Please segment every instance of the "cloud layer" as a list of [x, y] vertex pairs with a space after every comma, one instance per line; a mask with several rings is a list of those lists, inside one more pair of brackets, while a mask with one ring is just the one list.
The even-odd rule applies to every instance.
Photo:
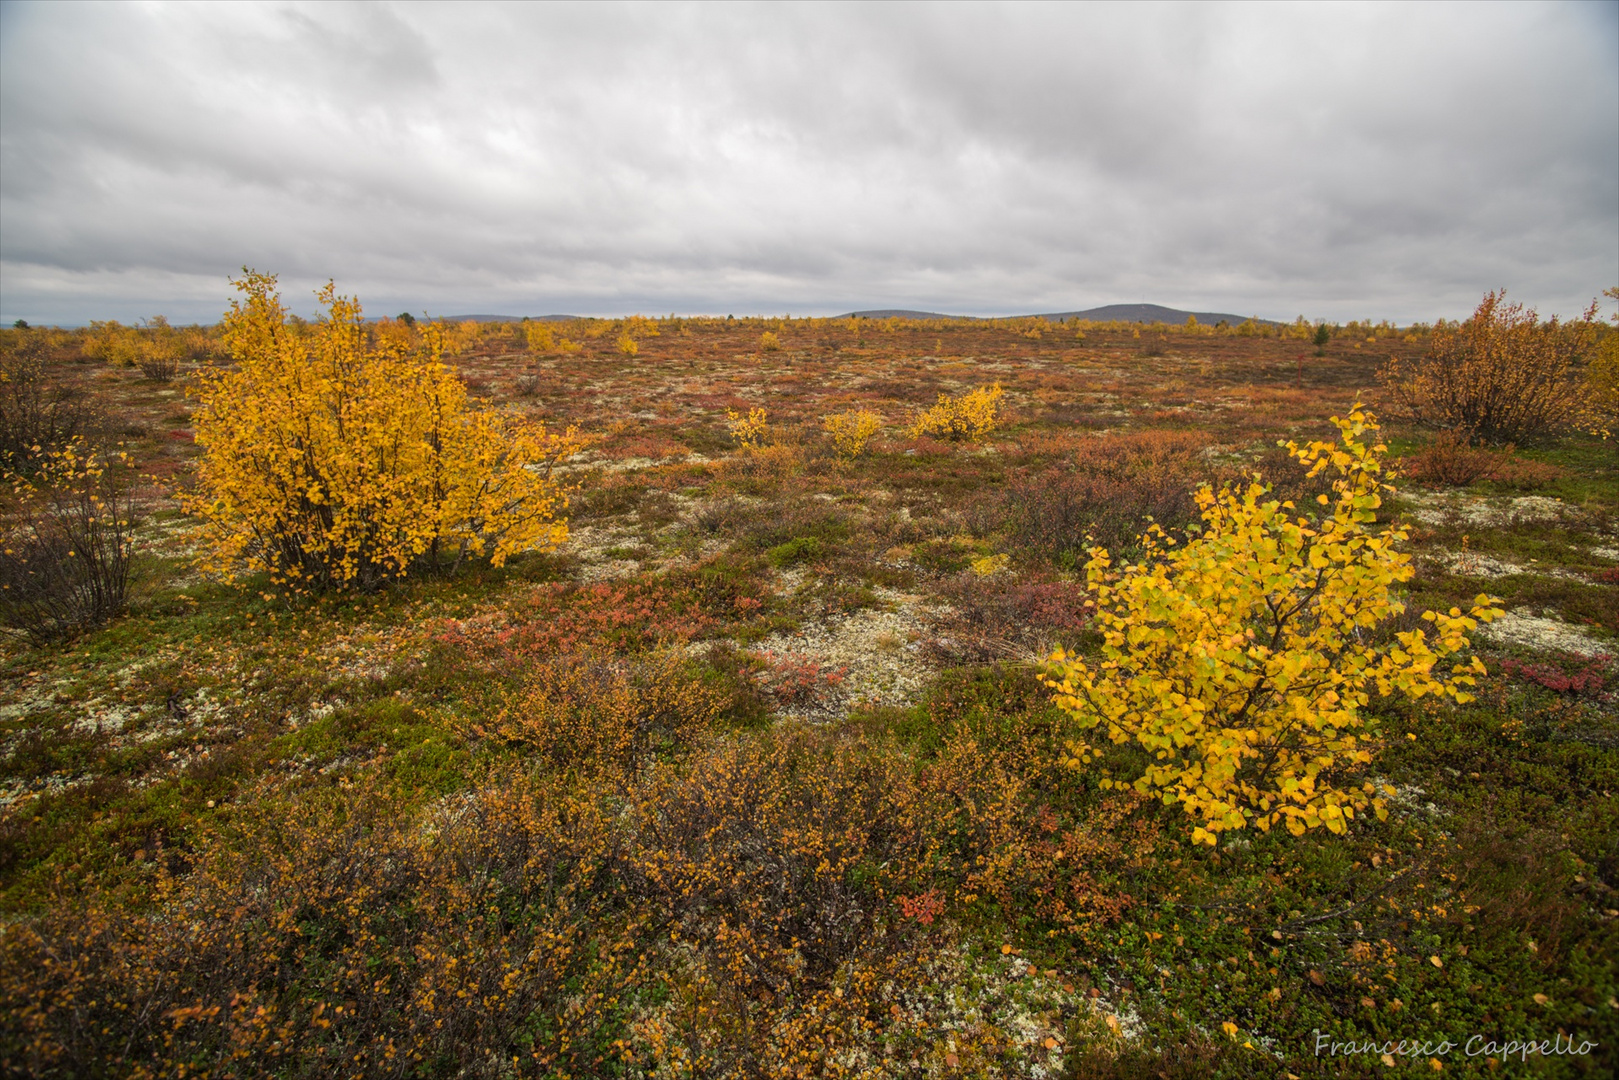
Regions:
[[830, 313], [855, 307], [901, 306], [980, 314], [1066, 309], [1133, 300], [1274, 316], [1430, 318], [1465, 314], [1485, 289], [1503, 285], [1544, 312], [1574, 313], [1619, 275], [1619, 4], [1258, 6], [350, 6], [323, 5], [7, 5], [0, 16], [0, 317], [59, 322], [153, 314], [212, 321], [229, 298], [228, 276], [244, 264], [279, 273], [295, 306], [329, 276], [379, 311]]

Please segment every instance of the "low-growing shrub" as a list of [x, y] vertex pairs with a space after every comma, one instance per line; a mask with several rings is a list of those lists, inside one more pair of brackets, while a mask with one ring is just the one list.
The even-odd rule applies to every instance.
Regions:
[[725, 705], [722, 695], [694, 673], [689, 662], [679, 650], [657, 649], [634, 658], [615, 659], [592, 653], [549, 660], [531, 669], [518, 690], [507, 695], [500, 709], [489, 721], [468, 723], [469, 734], [530, 751], [554, 769], [601, 766], [632, 767], [648, 754], [682, 748], [706, 730]]
[[1405, 475], [1420, 483], [1435, 486], [1461, 487], [1484, 481], [1520, 488], [1533, 488], [1543, 486], [1561, 477], [1564, 471], [1550, 464], [1514, 456], [1511, 445], [1499, 450], [1470, 445], [1464, 433], [1441, 432], [1427, 447], [1404, 459], [1402, 465]]
[[414, 329], [390, 322], [368, 329], [358, 303], [328, 286], [319, 293], [328, 313], [308, 328], [289, 324], [271, 276], [249, 272], [237, 284], [246, 302], [234, 301], [224, 320], [224, 337], [237, 366], [201, 375], [195, 440], [203, 450], [196, 489], [181, 498], [187, 510], [205, 522], [210, 550], [203, 565], [226, 578], [265, 571], [274, 585], [302, 592], [349, 586], [367, 588], [416, 569], [456, 568], [467, 557], [488, 557], [496, 566], [520, 551], [553, 549], [566, 538], [566, 493], [549, 475], [551, 466], [575, 452], [579, 440], [468, 407], [466, 388], [441, 361], [443, 331], [437, 323]]
[[761, 334], [759, 346], [761, 352], [772, 352], [781, 350], [781, 343], [778, 335], [771, 331], [766, 331]]
[[127, 602], [134, 542], [127, 459], [121, 451], [108, 454], [78, 439], [43, 456], [37, 469], [29, 475], [11, 474], [11, 501], [0, 520], [0, 626], [41, 645], [106, 621], [122, 612]]
[[995, 429], [997, 422], [997, 412], [1005, 391], [997, 384], [986, 388], [982, 387], [956, 398], [941, 394], [937, 403], [918, 417], [909, 430], [910, 437], [932, 436], [945, 439], [977, 441]]
[[953, 610], [929, 644], [929, 650], [947, 663], [981, 663], [1008, 658], [1023, 658], [1047, 653], [1060, 642], [1071, 646], [1090, 628], [1093, 606], [1081, 582], [986, 578], [964, 573], [942, 581], [940, 591]]
[[40, 457], [91, 433], [98, 416], [90, 400], [77, 390], [47, 378], [44, 341], [37, 331], [24, 331], [15, 347], [0, 354], [0, 472], [29, 472]]
[[766, 557], [772, 565], [783, 568], [819, 558], [825, 553], [826, 547], [819, 538], [812, 536], [806, 536], [795, 538], [766, 550]]
[[847, 673], [847, 668], [830, 667], [811, 657], [789, 654], [778, 655], [767, 650], [756, 654], [761, 664], [752, 671], [750, 680], [759, 692], [782, 706], [804, 705], [821, 699], [840, 685]]
[[731, 410], [726, 410], [730, 433], [737, 446], [744, 448], [758, 448], [763, 446], [769, 433], [766, 410], [762, 408], [753, 408], [745, 415], [739, 414]]
[[1405, 474], [1416, 482], [1438, 486], [1464, 487], [1491, 476], [1499, 464], [1499, 455], [1486, 448], [1473, 446], [1463, 433], [1444, 431], [1426, 447], [1407, 458], [1402, 463]]
[[1133, 542], [1148, 517], [1169, 528], [1195, 520], [1197, 508], [1192, 491], [1209, 470], [1201, 454], [1207, 442], [1193, 432], [1142, 432], [1083, 440], [1066, 465], [1022, 473], [990, 500], [999, 503], [1014, 543], [1058, 560], [1071, 559], [1094, 544], [1117, 550]]
[[[1107, 928], [1136, 902], [1119, 884], [1155, 844], [1153, 824], [1126, 827], [1141, 800], [1122, 792], [1079, 819], [1048, 805], [1040, 740], [1000, 731], [987, 717], [958, 710], [938, 718], [949, 734], [927, 770], [889, 744], [810, 727], [704, 740], [685, 755], [632, 771], [607, 767], [585, 774], [500, 766], [478, 788], [403, 815], [379, 776], [361, 773], [348, 786], [256, 789], [221, 827], [198, 835], [185, 874], [167, 853], [150, 863], [129, 907], [63, 888], [58, 904], [0, 927], [0, 1067], [27, 1076], [257, 1075], [387, 1077], [405, 1075], [592, 1077], [619, 1073], [795, 1076], [852, 1064], [873, 1075], [892, 1054], [929, 1055], [955, 998], [934, 985], [942, 919], [965, 907], [1029, 918], [1054, 929]], [[1006, 1029], [992, 1060], [1035, 1049], [1047, 1032], [1018, 1036], [1019, 1011], [994, 1014], [984, 985], [972, 982], [987, 1020]]]
[[882, 420], [878, 414], [870, 410], [858, 409], [823, 417], [823, 429], [831, 440], [835, 449], [840, 456], [852, 459], [863, 453], [871, 438], [881, 430]]
[[1558, 693], [1579, 694], [1601, 692], [1610, 678], [1614, 658], [1605, 654], [1590, 658], [1575, 656], [1564, 657], [1557, 663], [1536, 663], [1505, 659], [1498, 664], [1501, 673], [1509, 678], [1539, 686]]
[[[1368, 633], [1404, 609], [1392, 590], [1414, 574], [1409, 557], [1395, 548], [1408, 534], [1399, 524], [1373, 528], [1383, 493], [1381, 445], [1367, 446], [1362, 438], [1377, 427], [1358, 406], [1338, 425], [1342, 445], [1320, 442], [1288, 449], [1315, 473], [1331, 469], [1337, 476], [1329, 517], [1295, 517], [1257, 481], [1244, 490], [1200, 488], [1203, 526], [1180, 544], [1158, 527], [1147, 533], [1142, 561], [1116, 572], [1106, 550], [1095, 548], [1086, 569], [1104, 639], [1099, 663], [1057, 651], [1046, 676], [1059, 704], [1084, 729], [1100, 728], [1115, 743], [1135, 743], [1154, 756], [1138, 779], [1103, 778], [1103, 787], [1127, 787], [1181, 806], [1194, 821], [1193, 840], [1213, 845], [1224, 830], [1283, 825], [1296, 835], [1321, 826], [1340, 833], [1358, 810], [1387, 815], [1382, 795], [1370, 781], [1354, 784], [1347, 775], [1371, 760], [1368, 744], [1378, 722], [1363, 710], [1371, 692], [1471, 700], [1465, 689], [1484, 668], [1477, 658], [1436, 675], [1439, 662], [1466, 649], [1468, 632], [1502, 612], [1481, 595], [1470, 612], [1426, 613], [1435, 637], [1419, 629], [1398, 634], [1394, 642], [1374, 643]], [[1065, 759], [1076, 768], [1094, 761], [1093, 751], [1076, 740]]]

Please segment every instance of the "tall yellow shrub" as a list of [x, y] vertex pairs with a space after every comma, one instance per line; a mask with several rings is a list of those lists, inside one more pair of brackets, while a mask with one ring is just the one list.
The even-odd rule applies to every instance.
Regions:
[[[1434, 635], [1417, 628], [1378, 642], [1371, 632], [1404, 609], [1394, 588], [1414, 575], [1409, 558], [1395, 548], [1408, 535], [1401, 525], [1375, 523], [1383, 492], [1381, 445], [1366, 446], [1363, 437], [1377, 427], [1358, 405], [1339, 426], [1341, 443], [1287, 444], [1291, 453], [1315, 475], [1333, 469], [1336, 498], [1317, 496], [1331, 511], [1320, 520], [1290, 516], [1293, 504], [1264, 499], [1268, 489], [1256, 481], [1243, 490], [1198, 491], [1204, 528], [1180, 546], [1159, 529], [1147, 536], [1144, 561], [1115, 574], [1106, 550], [1093, 549], [1087, 572], [1104, 641], [1099, 662], [1057, 651], [1044, 678], [1060, 706], [1084, 729], [1101, 728], [1114, 743], [1136, 743], [1153, 756], [1143, 775], [1130, 784], [1104, 776], [1103, 787], [1128, 787], [1183, 807], [1196, 823], [1193, 840], [1213, 844], [1225, 830], [1283, 825], [1296, 835], [1323, 825], [1335, 833], [1366, 808], [1385, 816], [1383, 797], [1369, 781], [1339, 785], [1349, 770], [1370, 761], [1377, 723], [1363, 711], [1371, 694], [1444, 695], [1461, 702], [1482, 665], [1476, 658], [1440, 673], [1440, 662], [1467, 647], [1469, 630], [1503, 613], [1481, 594], [1470, 612], [1425, 613]], [[1089, 748], [1075, 741], [1066, 760], [1077, 767], [1094, 760]]]
[[1534, 310], [1505, 302], [1505, 293], [1488, 292], [1468, 322], [1435, 329], [1429, 354], [1415, 364], [1392, 359], [1378, 374], [1396, 405], [1410, 419], [1425, 426], [1460, 432], [1471, 441], [1496, 444], [1524, 442], [1557, 434], [1565, 429], [1599, 427], [1603, 421], [1577, 369], [1596, 336], [1595, 301], [1581, 319], [1562, 324], [1556, 317], [1543, 324]]
[[562, 435], [468, 408], [465, 388], [441, 360], [444, 333], [436, 323], [421, 328], [419, 347], [410, 349], [402, 333], [381, 334], [369, 345], [358, 301], [337, 295], [331, 283], [318, 294], [328, 313], [308, 327], [289, 325], [272, 276], [249, 271], [236, 285], [245, 298], [233, 302], [223, 321], [224, 340], [236, 366], [202, 374], [197, 385], [196, 441], [203, 450], [196, 489], [181, 498], [186, 510], [205, 521], [210, 539], [204, 566], [230, 580], [243, 572], [265, 571], [275, 585], [297, 591], [373, 586], [387, 578], [484, 555], [497, 565], [523, 549], [552, 549], [566, 538], [566, 493], [550, 476], [550, 467], [580, 446], [572, 430]]
[[998, 407], [1005, 391], [998, 384], [987, 388], [982, 387], [956, 398], [941, 394], [937, 404], [919, 416], [908, 432], [913, 437], [927, 435], [956, 440], [965, 439], [977, 441], [996, 427]]

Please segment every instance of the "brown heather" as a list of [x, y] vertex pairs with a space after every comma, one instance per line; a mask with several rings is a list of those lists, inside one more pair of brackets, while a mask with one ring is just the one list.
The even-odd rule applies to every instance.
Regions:
[[[879, 1060], [926, 1036], [900, 1030], [889, 1009], [937, 932], [906, 914], [904, 900], [935, 890], [955, 905], [1022, 911], [1077, 932], [1107, 926], [1135, 902], [1113, 879], [1152, 847], [1152, 832], [1118, 828], [1136, 804], [1115, 799], [1081, 822], [1051, 808], [1044, 785], [1058, 783], [1049, 736], [986, 743], [967, 725], [921, 770], [894, 747], [856, 735], [788, 728], [766, 736], [703, 737], [680, 761], [627, 763], [612, 744], [585, 775], [500, 768], [475, 790], [401, 819], [373, 777], [322, 791], [266, 788], [188, 857], [160, 861], [139, 887], [145, 901], [126, 907], [80, 891], [49, 913], [4, 928], [0, 1000], [13, 1020], [2, 1051], [8, 1066], [39, 1075], [164, 1077], [185, 1075], [392, 1076], [420, 1074], [594, 1076], [609, 1062], [683, 1061], [694, 1074], [837, 1075], [840, 1051]], [[549, 708], [559, 683], [577, 695], [585, 673], [543, 676], [526, 698]], [[625, 1015], [643, 1038], [627, 1043], [614, 1031]]]

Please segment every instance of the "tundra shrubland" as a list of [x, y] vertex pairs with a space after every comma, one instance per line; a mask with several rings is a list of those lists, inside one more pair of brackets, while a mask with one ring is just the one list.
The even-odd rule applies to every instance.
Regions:
[[[45, 463], [78, 435], [125, 444], [132, 568], [145, 576], [120, 613], [0, 647], [0, 1071], [44, 1075], [1312, 1075], [1313, 1032], [1379, 1041], [1421, 1017], [1421, 1030], [1458, 1041], [1502, 1023], [1567, 1032], [1608, 1045], [1619, 923], [1611, 918], [1619, 506], [1610, 445], [1568, 430], [1526, 450], [1437, 438], [1398, 417], [1331, 424], [1356, 395], [1377, 390], [1371, 359], [1417, 363], [1463, 324], [1156, 325], [1048, 320], [774, 318], [534, 321], [256, 317], [246, 296], [221, 326], [177, 329], [190, 396], [98, 353], [95, 330], [0, 329], [0, 406], [39, 438], [0, 432], [38, 507], [75, 490]], [[523, 472], [559, 500], [526, 547], [451, 518], [422, 555], [437, 509], [464, 475], [504, 476], [522, 435], [539, 441]], [[964, 424], [840, 450], [827, 418], [905, 418], [1004, 389], [986, 436]], [[249, 550], [198, 572], [247, 521], [290, 521], [332, 581], [277, 583]], [[280, 448], [313, 431], [320, 460], [372, 481], [321, 486], [318, 503]], [[230, 384], [275, 394], [230, 440], [206, 397]], [[388, 471], [398, 446], [485, 447]], [[281, 483], [298, 512], [245, 511]], [[590, 453], [564, 456], [550, 433], [588, 431]], [[325, 502], [328, 487], [353, 493], [354, 517]], [[1389, 486], [1388, 461], [1428, 487]], [[8, 529], [27, 507], [0, 488]]]

